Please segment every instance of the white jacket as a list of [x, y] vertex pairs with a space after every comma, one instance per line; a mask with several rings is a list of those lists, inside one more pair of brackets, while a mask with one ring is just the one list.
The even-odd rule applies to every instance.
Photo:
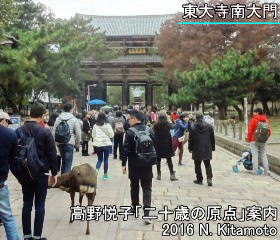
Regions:
[[106, 146], [111, 146], [112, 144], [111, 138], [113, 138], [114, 134], [113, 130], [110, 124], [108, 123], [103, 124], [105, 125], [99, 126], [96, 123], [94, 126], [92, 132], [93, 142], [93, 146], [99, 147]]
[[[81, 138], [81, 127], [78, 119], [72, 114], [68, 112], [62, 112], [57, 118], [54, 125], [53, 130], [53, 136], [55, 136], [56, 127], [58, 126], [61, 121], [62, 120], [66, 120], [69, 126], [70, 130], [71, 137], [69, 142], [67, 143], [69, 144], [78, 146], [80, 142]], [[58, 142], [57, 144], [59, 144]]]

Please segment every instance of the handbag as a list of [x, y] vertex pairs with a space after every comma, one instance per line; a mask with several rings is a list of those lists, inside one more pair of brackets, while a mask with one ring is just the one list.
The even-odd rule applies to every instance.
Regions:
[[178, 139], [179, 143], [180, 142], [186, 143], [188, 141], [189, 137], [189, 132], [185, 132], [183, 136], [179, 138]]

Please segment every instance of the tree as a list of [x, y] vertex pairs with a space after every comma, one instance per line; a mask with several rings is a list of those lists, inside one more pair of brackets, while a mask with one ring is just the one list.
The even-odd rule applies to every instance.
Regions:
[[59, 97], [69, 96], [73, 98], [78, 95], [83, 84], [82, 81], [86, 74], [80, 72], [80, 67], [82, 59], [93, 56], [96, 61], [106, 60], [116, 55], [116, 52], [110, 50], [106, 44], [104, 35], [99, 33], [89, 25], [89, 22], [78, 17], [67, 20], [55, 19], [52, 14], [44, 5], [35, 3], [31, 0], [15, 0], [13, 5], [16, 10], [15, 18], [7, 24], [5, 30], [13, 37], [19, 40], [18, 48], [4, 48], [0, 49], [0, 96], [4, 96], [0, 101], [1, 105], [9, 106], [13, 108], [14, 112], [19, 112], [23, 104], [27, 103], [32, 91], [35, 90], [35, 97], [39, 95], [42, 91], [46, 91], [51, 95]]
[[[15, 7], [12, 0], [0, 0], [0, 31], [2, 30], [4, 30], [7, 24], [13, 19], [15, 12]], [[3, 33], [0, 32], [0, 37]]]
[[[274, 76], [270, 71], [269, 64], [265, 61], [260, 61], [256, 52], [254, 51], [249, 51], [243, 54], [239, 51], [234, 50], [230, 50], [222, 57], [214, 58], [208, 65], [202, 64], [196, 65], [194, 70], [176, 74], [180, 82], [183, 87], [178, 90], [178, 94], [173, 94], [170, 99], [172, 101], [183, 103], [210, 101], [218, 107], [219, 113], [219, 119], [224, 119], [226, 114], [226, 108], [230, 105], [236, 107], [244, 97], [251, 95], [256, 89], [271, 83]], [[242, 115], [239, 111], [239, 116], [241, 119]]]
[[75, 98], [76, 95], [80, 94], [83, 81], [87, 79], [87, 75], [80, 71], [81, 61], [85, 58], [93, 57], [95, 61], [102, 61], [107, 60], [115, 56], [116, 52], [111, 50], [106, 44], [105, 37], [102, 33], [96, 33], [96, 29], [92, 28], [87, 21], [78, 17], [74, 17], [69, 20], [55, 20], [53, 24], [48, 25], [42, 30], [42, 34], [46, 36], [46, 40], [41, 47], [35, 54], [37, 59], [40, 59], [39, 64], [40, 72], [44, 73], [45, 78], [37, 88], [37, 92], [42, 91], [47, 91], [60, 98], [66, 96]]
[[[267, 56], [269, 47], [275, 43], [279, 43], [279, 37], [277, 37], [279, 33], [279, 27], [276, 25], [179, 25], [178, 22], [185, 21], [182, 19], [183, 13], [178, 13], [176, 17], [166, 22], [163, 26], [157, 39], [157, 44], [159, 48], [160, 55], [162, 56], [164, 69], [170, 80], [170, 85], [175, 86], [178, 88], [181, 87], [177, 78], [173, 75], [176, 69], [180, 71], [180, 72], [193, 70], [197, 63], [204, 63], [209, 64], [213, 57], [223, 56], [229, 49], [234, 48], [244, 53], [250, 50], [258, 50], [257, 54], [261, 57]], [[221, 1], [217, 0], [206, 1], [202, 0], [196, 0], [191, 3], [201, 6], [206, 3], [215, 6], [221, 2], [226, 5], [229, 5], [235, 3], [250, 5], [251, 1], [247, 0], [236, 1], [232, 0]], [[211, 20], [209, 17], [194, 21], [241, 21], [227, 18], [226, 19], [222, 19], [215, 17]], [[263, 21], [254, 16], [253, 18], [245, 20], [248, 21]], [[267, 21], [277, 21], [268, 16]]]
[[30, 46], [30, 44], [36, 45], [36, 41], [33, 40], [35, 36], [32, 32], [27, 34], [27, 33], [18, 32], [18, 36], [19, 36], [21, 40], [20, 45], [16, 48], [2, 47], [0, 57], [0, 94], [5, 98], [1, 100], [3, 105], [11, 106], [14, 112], [19, 112], [23, 104], [26, 103], [26, 96], [36, 85], [39, 80], [35, 74], [36, 68], [36, 61], [31, 57], [32, 53]]

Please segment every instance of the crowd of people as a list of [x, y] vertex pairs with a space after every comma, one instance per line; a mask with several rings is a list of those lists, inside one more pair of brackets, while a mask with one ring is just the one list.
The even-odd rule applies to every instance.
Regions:
[[[214, 120], [210, 114], [203, 115], [199, 113], [195, 115], [178, 112], [158, 111], [154, 110], [146, 112], [131, 108], [124, 112], [117, 108], [113, 111], [101, 110], [83, 111], [79, 114], [74, 114], [72, 104], [65, 104], [63, 110], [53, 112], [48, 120], [46, 120], [46, 110], [43, 104], [35, 103], [30, 112], [30, 117], [24, 124], [15, 131], [8, 129], [10, 118], [8, 114], [0, 111], [0, 218], [3, 222], [8, 240], [16, 240], [20, 239], [16, 224], [11, 209], [7, 181], [9, 169], [15, 175], [22, 187], [23, 200], [22, 219], [24, 240], [45, 239], [42, 235], [45, 211], [45, 206], [48, 184], [55, 185], [57, 181], [56, 176], [60, 170], [61, 174], [69, 172], [73, 164], [74, 152], [81, 150], [81, 155], [87, 157], [97, 154], [96, 172], [99, 173], [102, 163], [104, 171], [103, 180], [109, 179], [109, 155], [113, 154], [113, 159], [119, 159], [123, 174], [127, 173], [130, 180], [130, 187], [132, 211], [136, 213], [139, 202], [139, 186], [142, 185], [144, 216], [149, 216], [149, 209], [151, 205], [152, 191], [153, 165], [156, 165], [157, 175], [156, 179], [160, 181], [162, 176], [162, 159], [166, 159], [171, 181], [178, 181], [176, 174], [173, 158], [178, 149], [178, 167], [183, 166], [187, 158], [183, 156], [184, 152], [184, 144], [188, 142], [188, 149], [193, 159], [196, 178], [192, 183], [203, 185], [203, 179], [201, 163], [205, 164], [207, 182], [208, 186], [212, 186], [213, 173], [211, 165], [212, 153], [215, 149]], [[254, 137], [254, 133], [258, 127], [259, 122], [269, 122], [260, 109], [256, 109], [248, 129], [248, 139], [252, 149], [254, 170], [258, 169], [258, 156], [262, 160], [266, 175], [269, 171], [265, 148], [265, 142], [259, 144]], [[28, 154], [24, 157], [35, 164], [20, 170], [17, 166], [17, 162], [22, 159], [21, 155], [23, 146]], [[33, 233], [31, 229], [31, 213], [35, 199], [35, 216]], [[150, 218], [143, 218], [146, 225], [151, 223]]]

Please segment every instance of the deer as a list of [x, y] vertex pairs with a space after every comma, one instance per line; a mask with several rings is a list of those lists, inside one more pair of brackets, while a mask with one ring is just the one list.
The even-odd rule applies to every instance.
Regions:
[[[79, 203], [81, 207], [82, 205], [83, 198], [85, 194], [88, 200], [88, 206], [92, 206], [96, 195], [97, 181], [97, 175], [95, 169], [86, 163], [78, 166], [73, 167], [71, 171], [63, 174], [57, 178], [57, 183], [50, 187], [54, 188], [58, 188], [69, 193], [71, 198], [71, 207], [74, 207], [75, 201], [75, 192], [79, 193]], [[90, 235], [89, 225], [89, 221], [87, 221], [86, 235]], [[70, 214], [70, 223], [74, 222], [73, 221]]]

